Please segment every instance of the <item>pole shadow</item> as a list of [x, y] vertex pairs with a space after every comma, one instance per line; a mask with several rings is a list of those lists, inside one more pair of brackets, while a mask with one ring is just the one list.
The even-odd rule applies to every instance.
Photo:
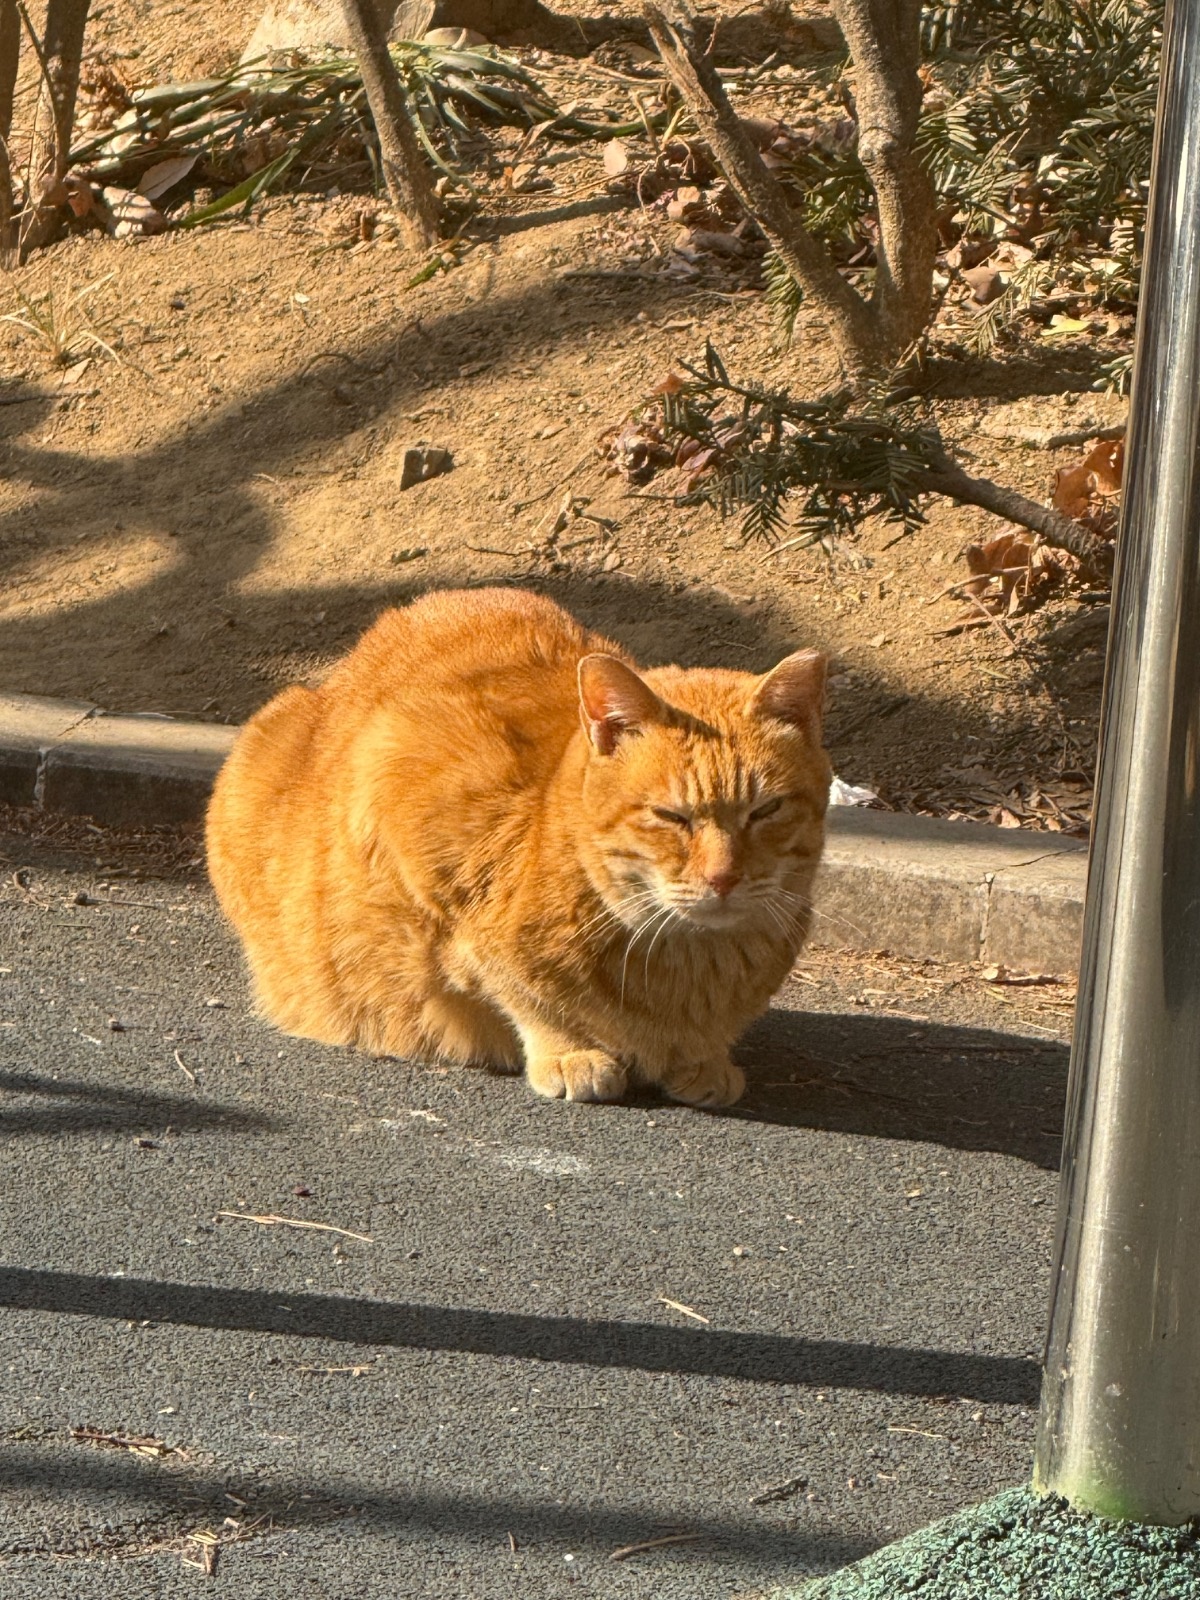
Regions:
[[744, 1037], [737, 1054], [749, 1078], [745, 1098], [727, 1114], [749, 1120], [886, 1139], [919, 1141], [970, 1151], [989, 1151], [1017, 1158], [1050, 1171], [1059, 1169], [1069, 1052], [1064, 1043], [879, 1013], [803, 1012], [786, 1002], [795, 998], [789, 991]]
[[514, 1313], [275, 1290], [265, 1291], [10, 1267], [0, 1268], [0, 1307], [320, 1339], [356, 1344], [732, 1379], [760, 1383], [849, 1389], [916, 1396], [951, 1396], [989, 1403], [1031, 1406], [1037, 1402], [1040, 1365], [1028, 1359], [704, 1328]]

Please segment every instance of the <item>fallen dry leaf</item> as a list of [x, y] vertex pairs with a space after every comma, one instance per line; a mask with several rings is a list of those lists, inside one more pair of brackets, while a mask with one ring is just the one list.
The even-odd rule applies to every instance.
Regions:
[[1090, 323], [1058, 313], [1052, 316], [1049, 326], [1041, 330], [1041, 338], [1050, 339], [1072, 336], [1087, 332], [1090, 327]]
[[1050, 502], [1056, 509], [1084, 524], [1091, 531], [1104, 538], [1115, 537], [1124, 457], [1124, 440], [1107, 440], [1096, 443], [1078, 466], [1058, 470]]
[[1001, 296], [1007, 285], [1002, 273], [992, 266], [982, 265], [962, 271], [962, 277], [972, 290], [972, 301], [981, 306], [986, 306]]
[[140, 234], [148, 236], [163, 233], [168, 227], [167, 218], [143, 195], [127, 189], [111, 187], [102, 190], [101, 197], [112, 219], [106, 222], [109, 231], [117, 238]]
[[1003, 604], [1007, 607], [1011, 593], [1021, 577], [1028, 573], [1033, 543], [1033, 535], [1022, 530], [1013, 529], [993, 536], [980, 544], [968, 546], [964, 555], [973, 580], [962, 587], [967, 594], [982, 598], [993, 581], [999, 581]]
[[705, 444], [690, 438], [683, 441], [676, 452], [675, 464], [686, 472], [685, 492], [690, 492], [701, 476], [720, 461], [722, 454], [720, 446]]
[[669, 220], [679, 222], [700, 220], [708, 216], [708, 210], [701, 189], [691, 185], [683, 185], [676, 192], [673, 198], [667, 205], [667, 215]]
[[642, 484], [649, 481], [659, 467], [673, 464], [674, 454], [664, 441], [661, 431], [652, 421], [631, 419], [607, 443], [607, 457], [632, 484]]
[[709, 229], [690, 228], [682, 230], [675, 242], [674, 248], [685, 253], [692, 250], [698, 250], [725, 256], [740, 257], [745, 255], [745, 244], [735, 234]]
[[151, 202], [156, 200], [191, 172], [198, 158], [195, 154], [168, 158], [150, 167], [142, 176], [137, 185], [137, 192]]
[[91, 184], [79, 173], [72, 172], [65, 175], [61, 180], [49, 183], [42, 192], [46, 203], [57, 206], [67, 205], [76, 217], [83, 217], [94, 209], [95, 197]]

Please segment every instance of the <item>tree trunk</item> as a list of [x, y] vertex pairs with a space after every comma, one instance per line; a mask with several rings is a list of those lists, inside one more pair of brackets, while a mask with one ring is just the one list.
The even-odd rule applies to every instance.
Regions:
[[406, 94], [388, 47], [384, 26], [371, 0], [342, 0], [343, 10], [354, 53], [358, 61], [379, 141], [384, 177], [391, 202], [412, 249], [427, 250], [439, 237], [440, 207], [429, 172], [410, 121]]
[[733, 111], [709, 58], [697, 47], [694, 21], [683, 0], [647, 0], [643, 10], [666, 70], [693, 113], [732, 187], [812, 304], [825, 316], [846, 365], [854, 372], [883, 368], [900, 357], [928, 325], [937, 242], [935, 190], [914, 148], [923, 92], [920, 76], [920, 0], [833, 0], [834, 13], [855, 64], [859, 156], [875, 191], [879, 224], [874, 291], [867, 305], [841, 277], [826, 251], [806, 230]]
[[824, 249], [806, 230], [732, 108], [714, 68], [696, 45], [691, 15], [680, 0], [646, 1], [644, 11], [652, 36], [670, 78], [690, 108], [732, 188], [764, 233], [815, 309], [824, 316], [845, 363], [853, 370], [877, 368], [892, 354], [882, 343], [877, 321], [870, 308], [838, 272]]
[[883, 343], [897, 355], [918, 338], [928, 324], [937, 244], [936, 199], [932, 180], [919, 159], [914, 145], [924, 91], [919, 77], [921, 0], [833, 0], [833, 9], [854, 62], [858, 154], [871, 181], [878, 204], [879, 234], [873, 302]]
[[21, 21], [15, 0], [0, 0], [0, 266], [7, 267], [16, 244], [14, 229], [14, 200], [9, 142], [19, 55]]
[[42, 77], [42, 107], [49, 106], [50, 125], [38, 136], [31, 154], [31, 211], [21, 232], [20, 247], [21, 258], [50, 239], [61, 220], [57, 195], [67, 170], [84, 42], [89, 0], [49, 0], [43, 40], [31, 39], [39, 55]]

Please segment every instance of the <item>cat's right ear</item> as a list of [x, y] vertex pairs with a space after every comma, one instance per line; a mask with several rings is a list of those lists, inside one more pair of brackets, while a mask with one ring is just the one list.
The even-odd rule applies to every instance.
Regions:
[[785, 658], [774, 669], [759, 680], [747, 708], [749, 714], [774, 718], [804, 729], [819, 743], [828, 661], [824, 653], [811, 649], [802, 649]]
[[615, 657], [594, 653], [580, 659], [578, 670], [581, 721], [592, 744], [601, 755], [611, 755], [623, 733], [635, 732], [648, 722], [661, 719], [663, 704], [636, 672]]

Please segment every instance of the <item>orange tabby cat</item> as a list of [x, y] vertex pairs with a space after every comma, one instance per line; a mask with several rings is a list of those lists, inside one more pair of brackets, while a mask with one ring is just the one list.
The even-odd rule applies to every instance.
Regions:
[[822, 846], [830, 767], [819, 737], [826, 660], [814, 650], [794, 653], [763, 678], [726, 670], [636, 669], [620, 649], [534, 593], [498, 589], [438, 592], [384, 615], [318, 689], [289, 688], [250, 720], [220, 775], [207, 819], [210, 870], [221, 904], [244, 940], [262, 1011], [287, 1032], [395, 1056], [427, 1055], [524, 1071], [539, 1094], [613, 1101], [633, 1079], [697, 1106], [732, 1104], [745, 1086], [728, 1050], [786, 976], [808, 931], [810, 888]]

